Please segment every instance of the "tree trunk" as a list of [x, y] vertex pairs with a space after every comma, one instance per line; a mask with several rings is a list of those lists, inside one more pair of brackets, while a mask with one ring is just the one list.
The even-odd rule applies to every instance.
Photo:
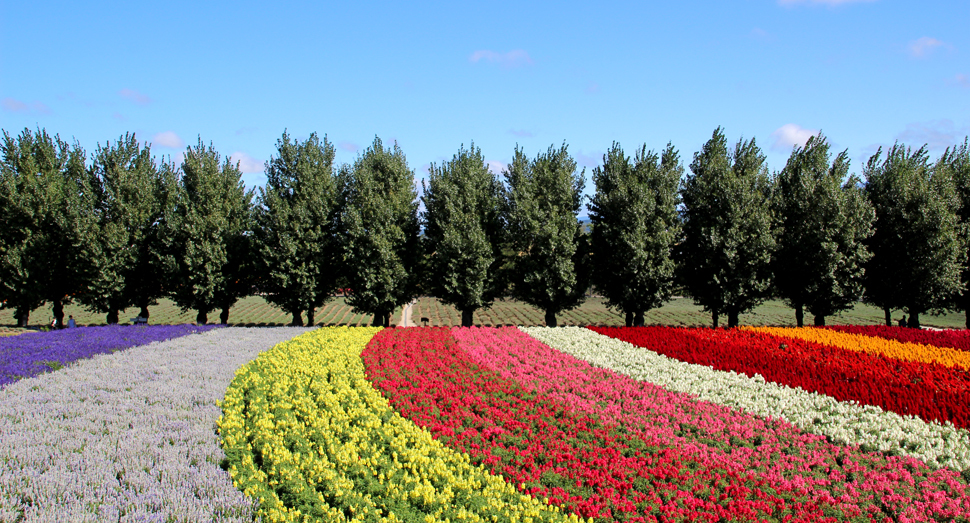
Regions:
[[207, 312], [201, 309], [199, 309], [197, 315], [196, 321], [197, 325], [205, 325], [207, 322]]
[[473, 314], [474, 316], [474, 309], [470, 309], [466, 310], [462, 310], [462, 327], [470, 327], [474, 325]]
[[886, 326], [891, 327], [892, 327], [892, 322], [891, 311], [889, 307], [884, 307], [885, 320]]
[[716, 311], [712, 311], [712, 323], [713, 323], [712, 327], [713, 329], [717, 329], [718, 328], [719, 320], [719, 312], [715, 310]]
[[[633, 312], [626, 312], [625, 315], [625, 326], [628, 327], [632, 327], [633, 325]], [[970, 320], [967, 321], [970, 322]]]
[[302, 312], [301, 310], [296, 310], [292, 312], [292, 318], [290, 326], [304, 326], [304, 322]]
[[644, 326], [645, 321], [644, 318], [644, 312], [642, 311], [636, 311], [634, 315], [634, 326], [636, 326], [640, 327]]
[[555, 311], [549, 310], [545, 310], [545, 322], [547, 327], [557, 327], [558, 325]]
[[910, 315], [907, 326], [911, 328], [921, 329], [919, 318], [919, 311], [911, 308], [910, 311]]
[[115, 325], [119, 323], [119, 310], [112, 310], [107, 313], [106, 318], [106, 323], [109, 325]]
[[372, 326], [377, 327], [387, 327], [386, 320], [387, 316], [384, 312], [375, 313], [373, 321]]
[[63, 304], [62, 299], [56, 299], [53, 303], [53, 313], [55, 321], [55, 326], [58, 330], [64, 327], [63, 317], [64, 319]]
[[315, 307], [311, 307], [307, 309], [307, 321], [306, 325], [309, 326], [313, 326], [315, 321]]
[[970, 329], [970, 308], [967, 308], [965, 315], [966, 317], [966, 328], [969, 329]]
[[17, 307], [15, 315], [17, 319], [17, 326], [21, 328], [27, 328], [28, 324], [29, 317], [30, 311], [25, 309], [21, 307]]
[[729, 309], [728, 314], [728, 328], [736, 328], [739, 323], [739, 314], [737, 310]]
[[147, 321], [149, 318], [149, 310], [147, 306], [148, 305], [142, 305], [139, 314], [139, 316], [145, 318]]
[[220, 314], [220, 323], [227, 326], [230, 313], [230, 307], [223, 307]]
[[796, 323], [797, 327], [804, 327], [804, 316], [803, 305], [797, 304], [795, 308]]
[[814, 318], [814, 325], [818, 327], [825, 326], [826, 324], [824, 315], [815, 315]]

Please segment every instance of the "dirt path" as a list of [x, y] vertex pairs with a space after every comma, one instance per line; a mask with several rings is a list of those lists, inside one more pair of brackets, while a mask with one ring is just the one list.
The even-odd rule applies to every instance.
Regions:
[[416, 299], [411, 302], [405, 305], [402, 310], [402, 314], [400, 322], [398, 325], [400, 327], [415, 327], [416, 325], [411, 318], [413, 306], [417, 303]]

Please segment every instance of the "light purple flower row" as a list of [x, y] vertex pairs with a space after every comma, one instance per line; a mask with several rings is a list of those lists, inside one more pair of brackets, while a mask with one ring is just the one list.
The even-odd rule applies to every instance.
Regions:
[[221, 411], [216, 402], [222, 399], [235, 371], [262, 351], [306, 331], [300, 328], [223, 328], [86, 359], [60, 371], [18, 381], [0, 390], [0, 521], [253, 521], [252, 502], [236, 489], [220, 464], [224, 458], [215, 429]]

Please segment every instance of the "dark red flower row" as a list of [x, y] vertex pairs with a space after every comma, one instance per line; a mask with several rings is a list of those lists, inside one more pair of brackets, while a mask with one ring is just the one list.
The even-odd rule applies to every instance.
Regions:
[[596, 332], [619, 339], [681, 361], [708, 366], [718, 370], [740, 372], [750, 377], [759, 374], [769, 381], [831, 396], [841, 401], [855, 401], [901, 414], [915, 415], [925, 420], [948, 421], [961, 428], [970, 428], [970, 373], [962, 369], [935, 364], [917, 363], [852, 351], [791, 338], [784, 338], [738, 329], [724, 330], [671, 328], [667, 327], [589, 327]]
[[398, 412], [429, 431], [448, 446], [470, 455], [474, 464], [481, 464], [528, 493], [579, 515], [603, 521], [694, 521], [747, 520], [826, 521], [823, 512], [834, 508], [800, 500], [798, 494], [770, 489], [761, 478], [705, 465], [662, 441], [638, 438], [636, 431], [605, 423], [601, 419], [566, 408], [553, 399], [474, 364], [446, 329], [388, 329], [376, 334], [362, 355], [368, 379], [383, 393]]
[[970, 352], [970, 330], [952, 330], [936, 331], [921, 329], [913, 329], [902, 327], [894, 327], [883, 325], [862, 326], [856, 325], [847, 325], [845, 326], [827, 326], [826, 328], [852, 334], [859, 334], [910, 343], [917, 343], [941, 347], [947, 347]]

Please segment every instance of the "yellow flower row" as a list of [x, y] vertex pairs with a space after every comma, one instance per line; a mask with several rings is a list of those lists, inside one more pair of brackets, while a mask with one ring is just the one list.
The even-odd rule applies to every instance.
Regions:
[[575, 515], [565, 515], [558, 509], [520, 492], [501, 478], [470, 464], [469, 457], [444, 446], [426, 431], [398, 414], [366, 378], [360, 353], [379, 328], [330, 327], [315, 330], [269, 349], [238, 371], [227, 392], [218, 425], [234, 484], [258, 503], [263, 522], [318, 521], [534, 522], [545, 521], [580, 521]]
[[762, 327], [741, 327], [748, 330], [779, 336], [809, 341], [854, 351], [889, 357], [902, 360], [926, 363], [938, 363], [950, 367], [970, 368], [970, 353], [951, 348], [905, 342], [857, 334], [851, 334], [823, 328], [784, 328]]

